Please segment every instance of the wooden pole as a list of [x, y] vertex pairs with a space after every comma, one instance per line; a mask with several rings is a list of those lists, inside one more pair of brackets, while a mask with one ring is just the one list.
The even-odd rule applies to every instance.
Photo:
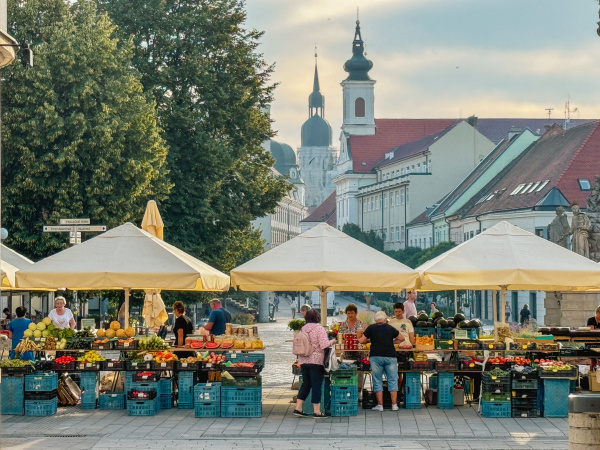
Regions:
[[327, 293], [326, 288], [321, 288], [320, 291], [320, 295], [321, 317], [321, 324], [323, 325], [327, 325]]
[[126, 288], [124, 289], [125, 293], [125, 309], [124, 324], [125, 328], [129, 327], [129, 306], [130, 292], [130, 288]]

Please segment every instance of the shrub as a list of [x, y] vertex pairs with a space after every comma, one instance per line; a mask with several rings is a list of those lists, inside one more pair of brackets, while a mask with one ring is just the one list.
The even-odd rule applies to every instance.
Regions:
[[255, 319], [253, 315], [248, 313], [237, 313], [232, 316], [232, 323], [234, 324], [245, 325], [250, 325], [255, 323]]

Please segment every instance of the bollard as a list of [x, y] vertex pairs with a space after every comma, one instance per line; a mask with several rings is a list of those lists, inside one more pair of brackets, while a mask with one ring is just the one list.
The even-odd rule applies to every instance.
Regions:
[[577, 395], [571, 394], [569, 397], [569, 450], [600, 450], [600, 394], [581, 394]]

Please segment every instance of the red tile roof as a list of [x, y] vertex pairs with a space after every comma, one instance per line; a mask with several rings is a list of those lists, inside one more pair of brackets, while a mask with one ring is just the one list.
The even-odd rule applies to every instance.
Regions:
[[426, 223], [430, 222], [430, 221], [427, 210], [425, 210], [406, 225], [408, 226], [412, 226]]
[[376, 129], [375, 135], [367, 136], [358, 136], [352, 135], [350, 138], [350, 152], [353, 162], [353, 171], [356, 173], [370, 173], [376, 163], [384, 157], [385, 153], [396, 147], [409, 143], [443, 130], [458, 121], [455, 119], [375, 119]]
[[299, 222], [319, 222], [317, 223], [325, 222], [330, 225], [335, 227], [337, 224], [336, 205], [336, 193], [335, 191], [320, 204], [309, 216]]

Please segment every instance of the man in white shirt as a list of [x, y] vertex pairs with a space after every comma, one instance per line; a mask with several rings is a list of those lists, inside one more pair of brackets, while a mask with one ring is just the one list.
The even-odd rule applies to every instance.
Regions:
[[404, 318], [404, 305], [401, 303], [394, 303], [394, 317], [389, 321], [389, 325], [393, 326], [395, 328], [399, 331], [400, 335], [404, 337], [404, 342], [403, 340], [402, 345], [415, 344], [415, 340], [414, 329], [412, 322], [408, 319]]
[[409, 317], [418, 315], [415, 303], [417, 296], [417, 291], [413, 289], [413, 290], [407, 292], [407, 299], [404, 303], [404, 317], [408, 318]]

